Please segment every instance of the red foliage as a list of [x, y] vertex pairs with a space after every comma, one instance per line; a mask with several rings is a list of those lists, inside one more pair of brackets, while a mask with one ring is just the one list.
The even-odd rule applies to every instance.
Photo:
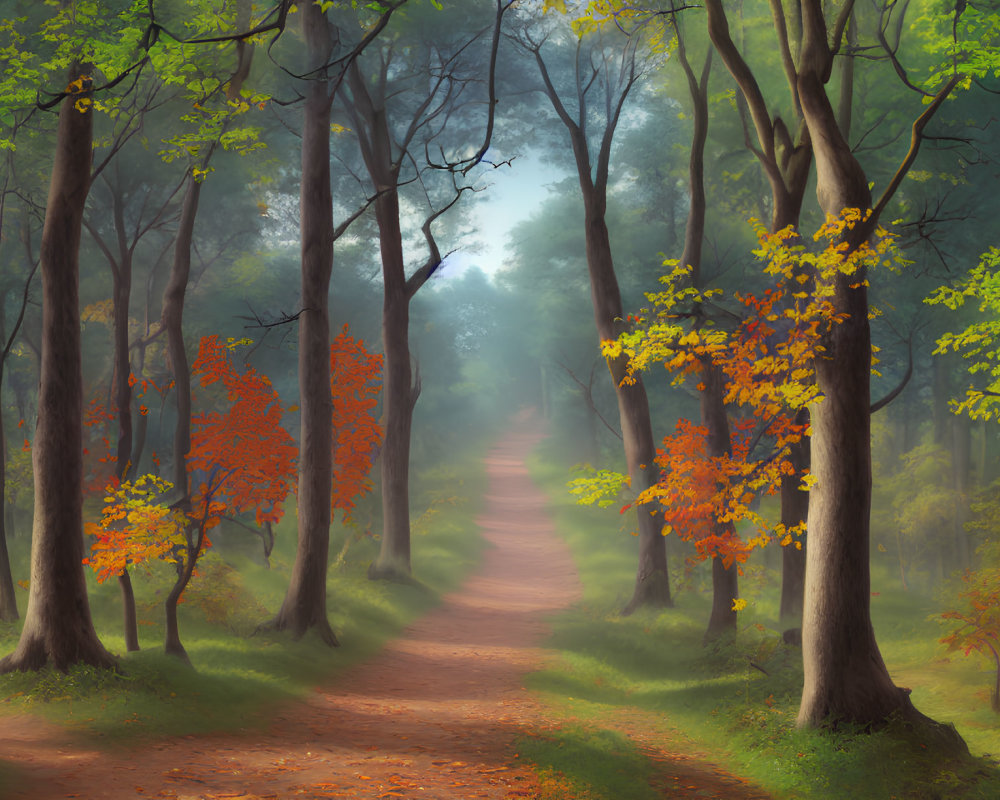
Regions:
[[[254, 509], [257, 523], [279, 521], [283, 514], [282, 503], [290, 491], [295, 472], [297, 449], [291, 436], [281, 425], [283, 410], [278, 396], [267, 377], [250, 367], [239, 373], [233, 366], [229, 350], [220, 341], [218, 335], [201, 338], [198, 356], [192, 368], [192, 375], [199, 375], [202, 388], [217, 385], [224, 389], [229, 405], [225, 412], [206, 412], [192, 417], [191, 449], [188, 455], [188, 470], [199, 477], [199, 497], [193, 506], [208, 508], [213, 500], [236, 513]], [[214, 508], [205, 522], [216, 521], [219, 512]]]
[[333, 407], [334, 450], [334, 472], [332, 498], [332, 510], [342, 509], [345, 520], [349, 520], [357, 498], [370, 491], [372, 485], [368, 476], [382, 441], [382, 432], [375, 414], [381, 387], [380, 373], [382, 365], [382, 355], [367, 352], [362, 340], [351, 337], [346, 324], [331, 345], [331, 391]]

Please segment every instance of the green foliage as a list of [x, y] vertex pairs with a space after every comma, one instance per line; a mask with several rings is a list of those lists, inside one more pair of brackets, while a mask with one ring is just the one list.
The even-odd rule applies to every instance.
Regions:
[[964, 400], [953, 402], [955, 413], [966, 414], [973, 419], [995, 420], [1000, 410], [1000, 349], [997, 345], [1000, 337], [1000, 249], [993, 247], [982, 255], [978, 264], [957, 285], [940, 287], [924, 300], [931, 305], [943, 305], [954, 311], [967, 304], [975, 305], [982, 318], [969, 324], [965, 329], [957, 333], [946, 333], [938, 339], [935, 354], [958, 352], [968, 361], [967, 370], [969, 375], [978, 376], [979, 386], [969, 386]]
[[582, 505], [591, 505], [595, 504], [599, 507], [605, 508], [619, 501], [623, 489], [631, 484], [628, 475], [614, 471], [603, 469], [598, 470], [588, 465], [577, 465], [573, 471], [581, 475], [568, 483], [570, 493], [577, 498], [576, 502]]

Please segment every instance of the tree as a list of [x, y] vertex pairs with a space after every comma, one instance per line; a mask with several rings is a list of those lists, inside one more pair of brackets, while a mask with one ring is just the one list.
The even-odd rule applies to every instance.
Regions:
[[[414, 378], [409, 341], [410, 300], [436, 272], [443, 260], [432, 226], [473, 187], [458, 182], [482, 161], [491, 140], [495, 103], [494, 80], [502, 17], [511, 4], [505, 0], [496, 0], [493, 24], [477, 30], [480, 10], [474, 5], [453, 10], [450, 22], [457, 34], [442, 42], [428, 42], [425, 31], [437, 23], [413, 17], [406, 20], [417, 29], [408, 41], [407, 32], [393, 31], [402, 41], [390, 41], [351, 61], [337, 95], [359, 149], [374, 196], [374, 213], [378, 225], [383, 284], [383, 413], [385, 433], [380, 465], [383, 509], [383, 529], [379, 554], [368, 572], [373, 579], [410, 580], [411, 568], [409, 469], [413, 409], [420, 392], [419, 373]], [[424, 195], [415, 199], [424, 213], [420, 231], [427, 248], [427, 259], [408, 275], [404, 255], [404, 232], [400, 209], [401, 187], [414, 181]], [[468, 131], [460, 128], [457, 141], [447, 142], [447, 135], [467, 122], [468, 108], [485, 103], [487, 107], [483, 143], [473, 156], [467, 157]], [[473, 46], [492, 30], [492, 37], [485, 59]], [[476, 83], [486, 83], [488, 96], [469, 97]]]
[[301, 295], [303, 310], [299, 317], [298, 377], [301, 415], [298, 478], [298, 534], [296, 556], [290, 583], [281, 607], [272, 624], [276, 630], [290, 630], [297, 638], [313, 627], [327, 645], [335, 646], [338, 642], [327, 618], [326, 582], [331, 514], [332, 458], [332, 413], [329, 389], [330, 383], [328, 295], [333, 261], [334, 230], [330, 171], [330, 61], [334, 45], [334, 32], [325, 12], [318, 4], [310, 4], [301, 11], [309, 80], [304, 107], [301, 144], [302, 176], [300, 189]]
[[0, 671], [39, 669], [48, 662], [63, 670], [78, 662], [113, 669], [116, 660], [101, 646], [92, 622], [83, 571], [82, 510], [82, 389], [78, 292], [79, 270], [78, 255], [84, 208], [90, 183], [93, 77], [88, 66], [76, 62], [70, 69], [66, 96], [61, 102], [54, 163], [40, 253], [43, 310], [42, 361], [39, 391], [39, 414], [32, 451], [35, 480], [34, 522], [32, 536], [32, 572], [24, 626], [15, 651], [0, 661]]
[[960, 606], [941, 614], [941, 621], [953, 623], [952, 631], [940, 640], [950, 651], [961, 650], [966, 657], [975, 651], [992, 661], [996, 671], [990, 699], [993, 711], [1000, 713], [1000, 569], [997, 565], [1000, 554], [997, 543], [992, 541], [984, 544], [977, 550], [984, 564], [977, 570], [967, 570], [963, 577], [964, 590], [959, 593]]
[[[801, 726], [845, 722], [880, 725], [895, 714], [929, 726], [930, 721], [914, 709], [906, 691], [894, 686], [879, 652], [870, 618], [869, 532], [871, 489], [870, 427], [870, 390], [871, 346], [866, 274], [863, 269], [856, 274], [838, 273], [830, 283], [835, 313], [845, 318], [822, 338], [823, 357], [815, 361], [816, 384], [824, 399], [812, 408], [812, 469], [816, 482], [810, 495], [808, 518], [809, 541], [803, 621], [803, 657], [805, 677], [798, 721]], [[798, 62], [787, 74], [796, 93], [809, 131], [817, 170], [817, 199], [826, 216], [836, 218], [845, 209], [861, 209], [859, 223], [844, 232], [845, 256], [860, 250], [874, 233], [880, 216], [918, 152], [923, 129], [958, 81], [956, 75], [948, 79], [914, 125], [911, 149], [874, 208], [866, 175], [843, 136], [826, 86], [853, 4], [845, 5], [831, 30], [819, 0], [801, 3], [801, 38]], [[942, 743], [965, 747], [954, 731], [937, 727]], [[788, 31], [782, 7], [771, 5], [777, 32]]]
[[[612, 27], [585, 35], [551, 28], [539, 30], [529, 19], [515, 38], [520, 48], [534, 61], [541, 81], [540, 91], [545, 95], [570, 141], [583, 202], [587, 261], [594, 315], [599, 341], [614, 340], [623, 330], [624, 313], [606, 219], [608, 181], [614, 135], [629, 96], [642, 75], [639, 36], [611, 40], [618, 32]], [[655, 449], [647, 395], [642, 381], [623, 383], [628, 360], [613, 357], [606, 362], [617, 397], [626, 462], [633, 486], [641, 490], [656, 484]], [[625, 612], [647, 605], [664, 607], [672, 605], [662, 524], [655, 513], [638, 512], [640, 549], [635, 590]], [[542, 49], [557, 42], [563, 56], [573, 53], [563, 75], [554, 78]], [[595, 146], [587, 126], [598, 109], [604, 109], [603, 126]], [[567, 84], [561, 89], [555, 84], [562, 79]]]
[[222, 344], [218, 337], [202, 337], [192, 373], [199, 376], [200, 386], [223, 388], [228, 406], [225, 412], [205, 411], [192, 419], [191, 447], [186, 463], [194, 489], [186, 512], [190, 522], [184, 527], [184, 543], [179, 549], [178, 577], [166, 600], [165, 651], [190, 662], [179, 636], [177, 606], [192, 576], [201, 552], [211, 545], [208, 534], [227, 510], [238, 514], [253, 509], [258, 523], [279, 521], [283, 514], [283, 502], [290, 490], [298, 451], [292, 438], [281, 425], [283, 409], [277, 394], [267, 377], [248, 367], [240, 373], [234, 368], [230, 353], [243, 342]]

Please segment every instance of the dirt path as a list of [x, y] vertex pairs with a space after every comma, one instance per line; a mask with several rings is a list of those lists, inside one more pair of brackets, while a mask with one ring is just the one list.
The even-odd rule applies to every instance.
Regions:
[[[521, 676], [543, 663], [547, 654], [538, 646], [546, 632], [545, 617], [577, 600], [580, 586], [567, 549], [557, 537], [544, 512], [544, 499], [531, 483], [522, 459], [540, 439], [537, 424], [522, 416], [522, 427], [492, 450], [486, 461], [489, 485], [483, 516], [478, 522], [489, 545], [479, 570], [438, 608], [414, 624], [376, 657], [277, 717], [264, 734], [187, 737], [155, 743], [139, 752], [90, 750], [42, 728], [5, 719], [0, 730], [0, 754], [24, 768], [27, 783], [2, 798], [118, 800], [150, 797], [186, 800], [277, 798], [429, 798], [433, 800], [538, 797], [538, 784], [532, 772], [518, 762], [511, 746], [520, 733], [546, 726], [541, 710], [522, 687]], [[664, 775], [657, 782], [666, 797], [761, 798], [733, 779], [635, 737]]]

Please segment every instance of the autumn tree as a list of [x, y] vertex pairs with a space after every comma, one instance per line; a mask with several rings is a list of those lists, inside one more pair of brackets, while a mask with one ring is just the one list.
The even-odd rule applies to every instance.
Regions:
[[283, 407], [268, 378], [249, 366], [240, 372], [234, 367], [231, 353], [243, 342], [223, 344], [217, 336], [202, 338], [192, 373], [198, 377], [201, 388], [214, 387], [221, 391], [224, 411], [205, 411], [193, 417], [191, 447], [185, 463], [191, 476], [192, 494], [185, 510], [188, 519], [184, 529], [184, 542], [176, 551], [178, 576], [166, 599], [165, 651], [189, 662], [179, 635], [177, 605], [193, 575], [199, 556], [211, 543], [207, 535], [219, 522], [226, 511], [237, 513], [253, 510], [258, 523], [279, 521], [283, 514], [283, 502], [291, 489], [298, 449], [288, 432], [281, 426]]
[[[868, 556], [871, 488], [870, 428], [870, 391], [871, 345], [866, 273], [863, 269], [856, 274], [838, 273], [828, 283], [835, 314], [845, 319], [822, 337], [823, 357], [815, 361], [816, 384], [824, 400], [812, 406], [812, 471], [816, 482], [810, 495], [808, 518], [809, 541], [803, 621], [803, 653], [805, 680], [798, 720], [800, 725], [818, 725], [845, 721], [863, 724], [883, 724], [894, 713], [929, 724], [913, 707], [907, 692], [893, 685], [876, 644], [870, 618], [870, 572]], [[798, 100], [811, 142], [817, 170], [817, 193], [820, 209], [830, 218], [838, 218], [844, 209], [861, 209], [860, 222], [844, 231], [842, 249], [845, 258], [863, 247], [873, 234], [882, 214], [918, 153], [924, 128], [958, 81], [957, 75], [945, 76], [936, 95], [913, 125], [911, 147], [878, 202], [872, 203], [868, 177], [845, 139], [826, 86], [832, 74], [834, 56], [841, 48], [854, 3], [846, 3], [831, 22], [820, 2], [800, 2], [795, 57], [783, 59], [787, 79]], [[777, 40], [783, 54], [794, 53], [788, 45], [790, 26], [782, 5], [771, 4]], [[956, 743], [957, 735], [937, 727], [943, 742]]]

